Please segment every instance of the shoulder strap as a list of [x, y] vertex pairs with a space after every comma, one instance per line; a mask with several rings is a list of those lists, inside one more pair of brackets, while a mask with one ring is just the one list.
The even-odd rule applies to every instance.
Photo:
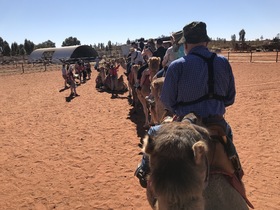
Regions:
[[208, 94], [214, 95], [214, 67], [213, 62], [216, 55], [216, 53], [212, 53], [211, 57], [209, 58], [207, 58], [197, 53], [193, 53], [195, 52], [191, 53], [192, 54], [197, 56], [201, 58], [207, 63], [208, 67]]
[[136, 55], [134, 59], [134, 61], [137, 57], [138, 56], [138, 52], [136, 50]]
[[224, 100], [224, 96], [218, 95], [214, 93], [214, 66], [213, 64], [215, 56], [216, 58], [216, 53], [213, 53], [210, 58], [205, 57], [197, 53], [194, 53], [193, 51], [192, 55], [195, 55], [201, 58], [207, 63], [208, 67], [208, 93], [201, 97], [193, 101], [185, 102], [180, 102], [176, 105], [180, 105], [183, 106], [195, 104], [201, 102], [205, 100], [212, 99], [220, 100]]

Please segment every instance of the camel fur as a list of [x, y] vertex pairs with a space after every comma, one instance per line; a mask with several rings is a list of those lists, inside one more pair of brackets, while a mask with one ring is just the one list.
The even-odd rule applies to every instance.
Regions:
[[159, 78], [153, 79], [152, 83], [151, 84], [151, 93], [154, 97], [154, 104], [150, 104], [150, 111], [152, 120], [154, 123], [155, 124], [159, 124], [163, 121], [164, 117], [168, 116], [173, 114], [171, 113], [165, 109], [165, 107], [160, 99], [162, 87], [164, 82], [165, 77], [161, 77]]
[[[110, 79], [110, 75], [108, 74], [106, 69], [103, 67], [101, 67], [99, 71], [99, 73], [96, 79], [96, 88], [102, 88], [104, 90], [112, 90], [111, 85]], [[124, 92], [128, 90], [126, 83], [124, 81], [123, 76], [122, 74], [119, 78], [118, 76], [118, 85], [116, 91], [119, 92]]]
[[[149, 120], [149, 108], [148, 104], [146, 100], [146, 97], [150, 95], [151, 91], [150, 87], [151, 85], [151, 79], [149, 78], [153, 78], [159, 69], [160, 63], [160, 58], [158, 57], [150, 57], [148, 61], [148, 66], [149, 72], [150, 70], [149, 76], [146, 76], [145, 81], [141, 87], [140, 89], [136, 89], [137, 96], [142, 105], [144, 114], [145, 114], [145, 121], [144, 128], [149, 128], [150, 124], [154, 124], [153, 119]], [[134, 76], [136, 76], [140, 66], [134, 65], [135, 68], [132, 69]]]
[[187, 210], [191, 209], [202, 210], [247, 210], [249, 209], [245, 200], [228, 182], [226, 176], [221, 173], [209, 173], [209, 169], [212, 171], [222, 170], [227, 174], [233, 173], [234, 169], [225, 152], [223, 146], [217, 141], [212, 141], [208, 130], [202, 126], [193, 124], [188, 120], [181, 122], [175, 122], [162, 124], [160, 128], [154, 136], [146, 136], [144, 140], [143, 152], [149, 155], [150, 161], [150, 174], [148, 178], [147, 196], [150, 204], [153, 209], [162, 210]]
[[[138, 103], [138, 100], [135, 88], [134, 87], [135, 82], [133, 73], [131, 73], [127, 75], [128, 87], [128, 89], [129, 95], [128, 95], [132, 102], [130, 103], [134, 106], [137, 107]], [[120, 64], [121, 67], [126, 71], [127, 71], [127, 64], [124, 58], [119, 58], [121, 59], [118, 59], [117, 63]], [[136, 68], [132, 66], [131, 69]], [[138, 66], [137, 68], [139, 68]]]

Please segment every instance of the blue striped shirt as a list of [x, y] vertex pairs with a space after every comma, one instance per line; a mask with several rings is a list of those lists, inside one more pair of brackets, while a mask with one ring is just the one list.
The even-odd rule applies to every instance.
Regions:
[[189, 113], [192, 112], [202, 117], [207, 117], [210, 115], [225, 115], [225, 107], [233, 104], [235, 99], [235, 94], [236, 94], [234, 78], [231, 67], [227, 59], [221, 55], [217, 55], [214, 60], [214, 93], [219, 95], [224, 96], [224, 100], [209, 99], [190, 105], [178, 105], [179, 102], [190, 102], [198, 99], [208, 93], [208, 65], [204, 60], [196, 55], [190, 54], [193, 52], [201, 55], [205, 57], [210, 58], [212, 54], [207, 47], [201, 46], [197, 46], [190, 50], [187, 55], [176, 60], [171, 63], [168, 68], [162, 90], [161, 99], [166, 108], [170, 110], [175, 114], [179, 116], [184, 116]]

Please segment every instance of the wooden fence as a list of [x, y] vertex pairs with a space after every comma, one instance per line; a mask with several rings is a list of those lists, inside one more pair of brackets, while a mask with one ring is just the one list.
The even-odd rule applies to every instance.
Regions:
[[278, 62], [279, 58], [279, 54], [278, 51], [270, 52], [254, 52], [256, 51], [248, 52], [242, 52], [222, 51], [220, 54], [224, 55], [230, 62]]
[[0, 65], [0, 77], [1, 75], [18, 74], [29, 73], [36, 72], [53, 71], [57, 70], [61, 70], [62, 66], [57, 64], [45, 64], [41, 63], [37, 64], [17, 63], [19, 64], [8, 64]]
[[[4, 75], [15, 74], [19, 74], [37, 72], [52, 71], [61, 70], [62, 65], [56, 64], [52, 64], [38, 63], [34, 64], [20, 63], [14, 63], [12, 64], [0, 64], [0, 76]], [[241, 62], [239, 63], [246, 62], [278, 62], [279, 58], [279, 54], [278, 51], [272, 52], [237, 52], [227, 51], [223, 51], [218, 53], [224, 56], [231, 62]]]

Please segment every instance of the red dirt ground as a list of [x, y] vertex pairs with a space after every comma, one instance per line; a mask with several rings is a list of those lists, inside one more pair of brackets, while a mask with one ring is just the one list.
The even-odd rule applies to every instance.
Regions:
[[[64, 84], [59, 70], [53, 71], [3, 76], [0, 77], [0, 107], [0, 182], [1, 186], [0, 199], [0, 210], [73, 210], [106, 210], [110, 209], [139, 210], [150, 209], [145, 196], [145, 191], [138, 183], [138, 179], [132, 175], [141, 158], [138, 154], [140, 150], [137, 145], [145, 132], [142, 127], [143, 123], [143, 113], [133, 113], [133, 108], [129, 105], [126, 92], [115, 99], [111, 99], [111, 94], [104, 92], [98, 92], [95, 88], [95, 78], [98, 72], [93, 72], [92, 79], [77, 88], [80, 96], [67, 103], [66, 98], [71, 90], [60, 91]], [[237, 93], [236, 103], [227, 110], [226, 118], [231, 125], [234, 133], [234, 140], [245, 171], [244, 181], [249, 199], [254, 205], [256, 209], [275, 210], [280, 209], [280, 139], [279, 121], [280, 111], [280, 63], [238, 63], [234, 62], [232, 65], [236, 80]]]

